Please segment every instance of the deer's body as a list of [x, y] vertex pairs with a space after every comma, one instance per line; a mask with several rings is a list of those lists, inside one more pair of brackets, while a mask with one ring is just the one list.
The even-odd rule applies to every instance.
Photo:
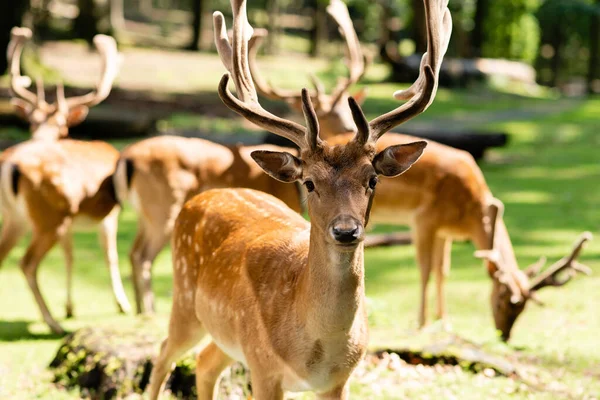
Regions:
[[120, 278], [116, 240], [118, 217], [120, 207], [116, 199], [112, 178], [119, 155], [117, 150], [105, 142], [86, 142], [64, 139], [68, 134], [68, 128], [84, 120], [91, 106], [98, 104], [108, 96], [117, 71], [118, 57], [115, 40], [99, 34], [94, 40], [103, 60], [102, 76], [96, 89], [86, 95], [66, 98], [62, 85], [57, 86], [55, 103], [46, 103], [43, 82], [37, 81], [37, 94], [29, 91], [24, 83], [30, 79], [20, 75], [20, 57], [23, 47], [32, 34], [28, 28], [13, 28], [9, 50], [12, 102], [18, 115], [30, 123], [32, 140], [13, 147], [4, 152], [0, 158], [0, 202], [3, 218], [2, 235], [0, 239], [0, 264], [28, 229], [32, 230], [32, 238], [20, 265], [45, 321], [55, 333], [64, 333], [63, 329], [52, 316], [40, 291], [37, 279], [37, 270], [40, 263], [50, 249], [58, 242], [64, 250], [67, 275], [67, 296], [66, 313], [68, 318], [73, 314], [73, 304], [71, 292], [73, 260], [71, 230], [81, 225], [99, 225], [99, 237], [110, 273], [114, 293], [120, 312], [127, 312], [130, 308]]
[[198, 324], [198, 329], [210, 332], [214, 342], [231, 358], [252, 366], [257, 375], [261, 370], [280, 371], [269, 379], [280, 380], [283, 390], [300, 391], [309, 389], [321, 392], [328, 392], [345, 383], [354, 367], [365, 353], [367, 341], [367, 325], [364, 302], [362, 254], [335, 253], [323, 243], [310, 243], [311, 238], [316, 239], [305, 220], [279, 200], [265, 193], [246, 189], [226, 189], [204, 192], [185, 205], [176, 223], [173, 259], [177, 309], [181, 316], [177, 324]]
[[51, 315], [38, 287], [37, 278], [37, 268], [48, 251], [58, 242], [65, 252], [67, 271], [67, 317], [73, 314], [73, 301], [71, 295], [72, 273], [72, 231], [82, 227], [99, 226], [99, 236], [110, 272], [113, 289], [120, 310], [124, 312], [130, 309], [120, 278], [116, 245], [116, 232], [120, 207], [116, 199], [112, 179], [120, 152], [105, 142], [85, 142], [65, 139], [58, 141], [29, 141], [13, 147], [3, 159], [0, 171], [1, 188], [0, 201], [3, 217], [2, 236], [0, 240], [0, 263], [28, 229], [32, 231], [32, 239], [21, 262], [21, 268], [33, 292], [44, 319], [54, 332], [62, 332], [62, 328]]
[[[154, 312], [154, 304], [151, 282], [151, 267], [155, 258], [170, 239], [175, 220], [184, 203], [198, 193], [212, 188], [239, 187], [253, 188], [274, 195], [282, 200], [295, 211], [301, 211], [299, 187], [276, 181], [264, 174], [258, 165], [251, 159], [250, 153], [257, 148], [253, 146], [242, 146], [228, 147], [202, 139], [171, 136], [159, 136], [138, 142], [126, 148], [121, 154], [121, 158], [115, 179], [118, 197], [131, 203], [135, 209], [138, 219], [138, 231], [130, 254], [138, 312]], [[270, 150], [287, 150], [272, 145]]]
[[[295, 143], [300, 150], [297, 156], [288, 152], [261, 150], [252, 152], [251, 157], [267, 174], [281, 182], [302, 182], [306, 188], [310, 224], [270, 195], [246, 189], [215, 189], [200, 194], [185, 205], [177, 219], [173, 236], [174, 296], [168, 336], [163, 343], [150, 378], [150, 397], [156, 400], [172, 363], [208, 333], [214, 339], [197, 355], [196, 382], [199, 400], [212, 400], [217, 379], [222, 370], [234, 359], [244, 362], [251, 370], [253, 395], [260, 400], [283, 400], [284, 391], [314, 391], [320, 399], [349, 399], [349, 376], [365, 354], [368, 337], [364, 292], [364, 229], [368, 221], [379, 175], [399, 176], [418, 160], [426, 145], [423, 141], [388, 147], [377, 153], [376, 141], [389, 130], [425, 110], [435, 96], [437, 67], [446, 51], [451, 29], [451, 21], [446, 1], [424, 1], [428, 11], [429, 55], [424, 58], [422, 74], [414, 85], [411, 101], [369, 122], [354, 98], [348, 101], [357, 132], [353, 140], [334, 147], [320, 139], [317, 115], [308, 90], [303, 90], [301, 100], [306, 127], [273, 115], [260, 106], [248, 63], [248, 44], [252, 37], [252, 28], [247, 20], [245, 0], [232, 0], [233, 20], [233, 40], [229, 42], [222, 13], [214, 13], [215, 39], [223, 64], [231, 74], [224, 75], [219, 85], [219, 95], [227, 106], [250, 121]], [[348, 14], [341, 0], [333, 0], [330, 7]], [[229, 77], [234, 79], [237, 97], [228, 90]]]

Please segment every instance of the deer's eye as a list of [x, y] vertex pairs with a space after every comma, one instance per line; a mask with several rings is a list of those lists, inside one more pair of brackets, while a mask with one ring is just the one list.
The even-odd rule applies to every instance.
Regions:
[[378, 177], [376, 176], [374, 176], [370, 178], [369, 183], [369, 188], [373, 190], [374, 190], [378, 182]]
[[308, 180], [304, 182], [304, 184], [308, 192], [310, 192], [314, 191], [315, 187], [314, 183], [312, 181]]

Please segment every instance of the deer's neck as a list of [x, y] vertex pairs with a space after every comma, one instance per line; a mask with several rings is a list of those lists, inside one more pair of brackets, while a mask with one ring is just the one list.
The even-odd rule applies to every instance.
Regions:
[[308, 267], [304, 278], [305, 314], [308, 329], [332, 335], [341, 334], [346, 334], [356, 326], [362, 316], [364, 297], [364, 248], [362, 244], [351, 250], [340, 248], [327, 242], [317, 228], [311, 228]]

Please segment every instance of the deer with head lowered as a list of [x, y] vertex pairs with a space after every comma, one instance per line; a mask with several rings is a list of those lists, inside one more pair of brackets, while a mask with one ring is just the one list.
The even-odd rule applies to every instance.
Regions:
[[37, 94], [29, 91], [25, 86], [29, 79], [20, 75], [20, 56], [24, 45], [31, 36], [31, 30], [24, 28], [13, 28], [9, 50], [11, 90], [14, 96], [12, 100], [19, 115], [29, 121], [33, 139], [7, 149], [0, 158], [0, 202], [3, 218], [2, 233], [0, 239], [0, 264], [29, 227], [32, 232], [32, 237], [20, 265], [44, 319], [54, 333], [64, 333], [63, 329], [51, 314], [39, 289], [37, 274], [38, 266], [49, 250], [58, 242], [64, 250], [67, 274], [67, 294], [66, 313], [68, 317], [73, 315], [73, 303], [71, 294], [72, 278], [72, 247], [71, 230], [80, 221], [100, 225], [99, 236], [110, 273], [114, 295], [121, 313], [130, 309], [120, 278], [116, 245], [117, 222], [120, 208], [115, 196], [112, 180], [119, 154], [115, 148], [104, 142], [87, 142], [64, 139], [68, 134], [68, 128], [82, 121], [86, 116], [90, 107], [101, 102], [108, 96], [118, 68], [118, 54], [114, 39], [101, 35], [95, 37], [95, 43], [101, 55], [103, 66], [102, 76], [96, 90], [81, 96], [66, 98], [61, 84], [57, 88], [56, 101], [50, 104], [45, 101], [43, 84], [38, 80]]
[[[443, 55], [441, 47], [449, 35], [450, 17], [446, 1], [426, 0], [429, 51], [413, 97], [405, 104], [368, 122], [358, 104], [351, 97], [349, 103], [357, 129], [355, 137], [345, 145], [331, 146], [320, 139], [318, 121], [307, 90], [301, 94], [306, 127], [270, 114], [259, 104], [248, 65], [248, 43], [253, 31], [246, 18], [246, 0], [233, 0], [233, 40], [229, 42], [221, 12], [214, 15], [216, 43], [223, 63], [229, 72], [220, 82], [219, 95], [228, 107], [264, 129], [291, 140], [300, 148], [299, 156], [281, 152], [255, 151], [251, 155], [266, 173], [283, 182], [302, 181], [308, 192], [307, 202], [310, 224], [273, 196], [248, 189], [215, 189], [204, 192], [187, 202], [176, 219], [173, 235], [173, 302], [168, 335], [155, 362], [150, 380], [150, 397], [155, 400], [174, 361], [209, 333], [213, 340], [199, 353], [196, 365], [198, 399], [212, 399], [217, 378], [223, 369], [234, 360], [242, 361], [251, 370], [253, 394], [260, 399], [282, 399], [284, 391], [315, 391], [319, 398], [347, 399], [349, 395], [348, 377], [365, 354], [368, 338], [364, 291], [364, 259], [363, 238], [379, 176], [396, 176], [410, 168], [420, 157], [427, 143], [421, 141], [390, 147], [376, 153], [376, 143], [387, 131], [424, 111], [433, 100], [437, 87], [437, 67]], [[231, 76], [234, 80], [237, 98], [227, 89]]]
[[[336, 85], [327, 95], [323, 83], [314, 75], [309, 76], [315, 89], [309, 92], [320, 125], [320, 136], [325, 139], [333, 135], [350, 132], [355, 133], [356, 129], [348, 104], [349, 92], [350, 87], [360, 81], [365, 72], [370, 59], [364, 55], [347, 8], [342, 0], [331, 0], [326, 9], [327, 12], [337, 25], [340, 33], [344, 40], [346, 49], [346, 62], [349, 72], [349, 77], [340, 77]], [[268, 32], [266, 29], [255, 29], [248, 45], [249, 59], [249, 67], [257, 92], [261, 95], [273, 100], [280, 100], [285, 102], [297, 112], [302, 112], [302, 100], [299, 91], [276, 88], [261, 76], [256, 59], [261, 44]], [[355, 101], [360, 105], [364, 102], [366, 95], [366, 88], [362, 88], [352, 95]]]
[[[589, 269], [577, 263], [574, 259], [591, 235], [585, 232], [576, 242], [570, 255], [541, 274], [542, 261], [520, 271], [502, 216], [490, 225], [490, 212], [495, 207], [503, 208], [502, 203], [493, 196], [480, 169], [471, 155], [466, 152], [430, 141], [420, 161], [404, 174], [394, 179], [381, 179], [371, 213], [371, 221], [375, 223], [409, 225], [416, 249], [421, 278], [421, 292], [418, 325], [423, 328], [427, 322], [427, 287], [432, 272], [436, 279], [436, 317], [440, 319], [445, 327], [449, 327], [444, 291], [445, 282], [450, 266], [451, 243], [454, 239], [467, 239], [472, 241], [478, 250], [477, 257], [494, 258], [485, 262], [493, 284], [491, 301], [494, 323], [503, 340], [508, 340], [515, 322], [525, 308], [525, 303], [532, 298], [536, 301], [536, 292], [544, 286], [562, 286], [566, 281], [560, 280], [561, 284], [557, 285], [556, 276], [565, 270], [589, 273]], [[342, 28], [349, 50], [350, 65], [358, 66], [361, 58], [353, 54], [360, 54], [360, 45], [355, 34], [345, 6], [340, 0], [332, 0], [328, 10]], [[291, 90], [283, 91], [269, 87], [260, 76], [255, 59], [258, 40], [253, 38], [249, 43], [250, 65], [253, 79], [262, 94], [273, 99], [289, 100], [300, 97], [300, 93]], [[342, 145], [353, 140], [354, 134], [348, 133], [339, 120], [332, 129], [321, 129], [320, 136], [333, 145]], [[407, 135], [389, 133], [377, 143], [377, 152], [391, 146], [413, 142], [420, 139]], [[414, 95], [420, 85], [416, 84], [407, 90], [394, 93], [395, 98], [404, 100]], [[488, 252], [492, 245], [491, 236], [495, 232], [498, 239], [494, 252]], [[320, 124], [330, 127], [331, 120], [327, 121], [317, 112]], [[338, 108], [339, 114], [350, 113], [349, 107]], [[449, 43], [444, 42], [444, 51]], [[278, 92], [285, 95], [273, 96]], [[259, 32], [259, 37], [265, 33]]]
[[[121, 203], [127, 201], [134, 207], [138, 221], [138, 229], [130, 253], [130, 258], [138, 313], [153, 313], [155, 309], [152, 287], [152, 265], [157, 255], [170, 240], [175, 220], [185, 202], [197, 194], [211, 188], [238, 187], [250, 188], [271, 194], [285, 202], [290, 208], [298, 212], [302, 210], [300, 187], [296, 185], [289, 185], [275, 180], [266, 175], [252, 159], [250, 155], [258, 146], [226, 146], [197, 138], [188, 138], [173, 136], [158, 136], [132, 144], [122, 151], [114, 178], [116, 193]], [[296, 153], [296, 149], [269, 146], [270, 151], [285, 151]]]

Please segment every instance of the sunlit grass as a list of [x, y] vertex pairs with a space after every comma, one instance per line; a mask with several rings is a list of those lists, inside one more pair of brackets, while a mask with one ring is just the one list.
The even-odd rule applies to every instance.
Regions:
[[[597, 131], [600, 99], [578, 102], [565, 112], [538, 119], [512, 120], [509, 112], [505, 121], [481, 125], [481, 129], [500, 130], [510, 133], [510, 146], [493, 151], [481, 166], [491, 189], [506, 205], [505, 218], [522, 268], [545, 254], [550, 263], [567, 254], [574, 239], [584, 230], [597, 232], [600, 225], [600, 157], [598, 153], [600, 138]], [[584, 394], [600, 393], [600, 363], [598, 306], [600, 302], [600, 240], [596, 239], [584, 250], [581, 261], [593, 267], [595, 276], [578, 278], [562, 289], [549, 288], [539, 292], [545, 307], [530, 305], [517, 323], [510, 346], [502, 349], [513, 354], [517, 348], [520, 357], [541, 371], [544, 386], [554, 381], [566, 386], [573, 398], [583, 398]], [[79, 397], [77, 393], [57, 391], [50, 384], [46, 367], [58, 346], [58, 341], [43, 324], [28, 288], [17, 266], [24, 249], [24, 241], [6, 260], [0, 274], [0, 398], [70, 399]], [[419, 287], [419, 273], [414, 260], [414, 247], [409, 246], [368, 250], [366, 256], [366, 282], [371, 330], [371, 348], [403, 344], [416, 328]], [[107, 271], [97, 245], [95, 232], [87, 232], [76, 236], [74, 296], [76, 319], [64, 322], [65, 278], [62, 255], [57, 248], [51, 252], [40, 269], [41, 286], [52, 311], [69, 330], [96, 324], [125, 325], [134, 323], [134, 317], [117, 315]], [[481, 263], [473, 257], [473, 245], [466, 243], [454, 243], [451, 274], [447, 284], [447, 300], [453, 328], [461, 336], [491, 346], [498, 345], [489, 307], [490, 280]], [[556, 398], [555, 394], [521, 387], [507, 378], [483, 379], [467, 374], [450, 382], [446, 376], [423, 385], [412, 385], [410, 379], [399, 379], [396, 386], [377, 388], [377, 382], [370, 385], [352, 384], [353, 398], [399, 399], [404, 398], [526, 398], [547, 399]], [[422, 116], [424, 120], [441, 117], [527, 108], [547, 103], [510, 95], [441, 90], [434, 105]], [[165, 328], [171, 301], [170, 251], [164, 250], [155, 263], [153, 276], [159, 314]], [[128, 209], [122, 214], [119, 235], [120, 265], [129, 299], [133, 299], [127, 254], [135, 233], [135, 215]], [[398, 85], [371, 85], [366, 110], [372, 116], [397, 104], [389, 95]], [[176, 115], [168, 122], [174, 125], [217, 131], [238, 130], [240, 121], [200, 121], [186, 115]], [[294, 74], [297, 84], [306, 76]], [[286, 73], [280, 69], [274, 76], [285, 77]], [[326, 71], [326, 64], [314, 63], [318, 67]], [[128, 142], [120, 141], [119, 148]]]

